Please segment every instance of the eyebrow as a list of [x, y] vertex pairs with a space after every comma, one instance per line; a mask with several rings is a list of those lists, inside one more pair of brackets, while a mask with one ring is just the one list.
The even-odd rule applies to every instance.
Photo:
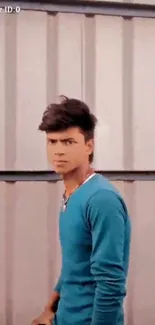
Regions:
[[76, 141], [74, 138], [70, 137], [69, 138], [65, 138], [60, 140], [53, 138], [47, 138], [48, 140], [57, 141], [61, 141], [62, 142], [70, 140], [75, 141]]

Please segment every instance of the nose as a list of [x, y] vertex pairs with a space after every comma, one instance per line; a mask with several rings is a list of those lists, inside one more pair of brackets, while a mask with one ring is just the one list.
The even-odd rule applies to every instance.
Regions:
[[54, 147], [54, 156], [56, 157], [60, 157], [64, 156], [65, 152], [65, 150], [63, 149], [65, 149], [63, 145], [60, 141], [57, 141], [56, 145]]
[[55, 156], [60, 157], [64, 155], [64, 153], [63, 146], [61, 144], [57, 144], [56, 148], [55, 149]]
[[64, 153], [62, 152], [56, 152], [55, 155], [56, 157], [60, 157], [64, 156]]

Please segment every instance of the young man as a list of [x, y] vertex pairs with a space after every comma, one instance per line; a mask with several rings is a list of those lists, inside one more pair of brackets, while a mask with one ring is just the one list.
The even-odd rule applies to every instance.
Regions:
[[124, 325], [123, 302], [126, 291], [126, 281], [128, 268], [130, 245], [130, 222], [126, 206], [119, 193], [107, 179], [100, 175], [95, 173], [91, 166], [93, 160], [94, 144], [94, 134], [95, 126], [97, 121], [94, 115], [90, 113], [89, 109], [86, 104], [79, 100], [65, 98], [61, 103], [48, 106], [43, 116], [39, 129], [46, 132], [48, 161], [54, 166], [55, 171], [61, 175], [65, 186], [65, 190], [60, 215], [59, 228], [62, 253], [62, 267], [60, 277], [49, 302], [45, 308], [44, 312], [32, 323], [33, 325], [44, 324], [49, 325], [52, 323], [55, 325]]

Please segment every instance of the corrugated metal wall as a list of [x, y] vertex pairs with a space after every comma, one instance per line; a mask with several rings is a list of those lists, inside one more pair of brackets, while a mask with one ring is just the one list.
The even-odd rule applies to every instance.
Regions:
[[[49, 168], [46, 157], [44, 136], [37, 131], [43, 111], [47, 104], [59, 94], [64, 94], [81, 98], [86, 101], [99, 118], [99, 125], [96, 136], [96, 151], [95, 168], [101, 170], [154, 169], [155, 155], [154, 127], [155, 121], [154, 105], [155, 101], [155, 66], [154, 62], [155, 54], [155, 20], [142, 18], [127, 19], [103, 16], [87, 17], [83, 15], [69, 14], [48, 15], [43, 12], [22, 11], [19, 15], [0, 15], [0, 22], [0, 148], [0, 170], [41, 170]], [[61, 183], [27, 182], [18, 182], [14, 184], [0, 182], [0, 325], [27, 325], [42, 309], [59, 274], [60, 263], [57, 224], [59, 205], [63, 188]], [[155, 190], [155, 182], [137, 181], [132, 183], [116, 182], [117, 186], [126, 198], [132, 218], [133, 225], [132, 256], [130, 269], [128, 297], [126, 303], [126, 325], [155, 325], [154, 301], [155, 291], [154, 275], [155, 271], [155, 256], [153, 251], [155, 222], [154, 218], [155, 204], [154, 196]]]
[[[18, 15], [2, 15], [0, 21], [0, 37], [1, 41], [0, 54], [0, 105], [1, 109], [0, 128], [0, 169], [14, 169], [18, 170], [27, 169], [46, 169], [47, 165], [43, 135], [36, 131], [46, 104], [55, 98], [56, 94], [65, 94], [69, 96], [74, 96], [85, 99], [98, 116], [100, 125], [96, 139], [96, 161], [95, 166], [99, 169], [153, 169], [155, 157], [154, 125], [155, 121], [154, 107], [155, 95], [154, 89], [155, 79], [155, 67], [154, 63], [155, 51], [154, 37], [155, 31], [155, 20], [136, 18], [132, 20], [115, 17], [98, 16], [89, 18], [82, 15], [68, 14], [48, 15], [43, 12], [22, 12]], [[103, 141], [101, 146], [100, 137]]]

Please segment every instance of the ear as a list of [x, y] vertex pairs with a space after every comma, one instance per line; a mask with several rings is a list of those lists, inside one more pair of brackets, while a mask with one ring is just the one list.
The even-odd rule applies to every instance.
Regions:
[[87, 151], [89, 155], [94, 151], [94, 139], [89, 139], [91, 140], [88, 140], [86, 144], [87, 146]]

